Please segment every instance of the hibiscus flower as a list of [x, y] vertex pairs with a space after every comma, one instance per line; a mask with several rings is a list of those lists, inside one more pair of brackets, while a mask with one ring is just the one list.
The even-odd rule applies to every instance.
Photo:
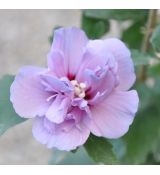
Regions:
[[124, 135], [128, 130], [132, 122], [137, 111], [139, 98], [135, 90], [129, 90], [135, 81], [136, 75], [135, 77], [134, 68], [130, 52], [123, 42], [115, 38], [111, 38], [104, 40], [89, 40], [83, 31], [74, 27], [69, 28], [60, 28], [54, 32], [54, 38], [48, 57], [48, 68], [42, 68], [31, 66], [26, 66], [21, 68], [12, 85], [10, 90], [11, 94], [10, 98], [16, 112], [16, 113], [25, 118], [33, 118], [33, 136], [40, 142], [47, 145], [48, 149], [55, 147], [61, 150], [65, 150], [70, 151], [84, 144], [91, 133], [99, 137], [112, 138], [118, 138]]

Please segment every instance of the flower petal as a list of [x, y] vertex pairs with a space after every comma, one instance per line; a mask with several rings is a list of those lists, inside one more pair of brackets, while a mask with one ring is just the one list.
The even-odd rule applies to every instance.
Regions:
[[[116, 75], [117, 71], [117, 62], [112, 54], [112, 53], [106, 51], [105, 42], [101, 40], [95, 40], [93, 41], [89, 41], [87, 45], [85, 54], [84, 54], [81, 66], [77, 75], [76, 78], [79, 82], [85, 82], [87, 85], [87, 90], [86, 92], [87, 96], [87, 100], [89, 100], [89, 104], [99, 102], [100, 101], [108, 95], [109, 95], [112, 90], [117, 86], [118, 82], [118, 76]], [[92, 100], [94, 97], [94, 102]]]
[[[71, 76], [75, 76], [76, 73], [80, 65], [80, 64], [85, 47], [88, 41], [88, 40], [84, 32], [77, 28], [73, 27], [71, 28], [63, 28], [59, 29], [54, 32], [54, 38], [53, 42], [49, 55], [49, 57], [52, 57], [53, 53], [56, 51], [61, 52], [64, 56], [64, 67], [66, 73], [67, 71], [67, 75]], [[57, 62], [53, 63], [55, 68], [59, 69], [59, 67], [57, 67], [56, 63]], [[51, 59], [53, 58], [49, 58]]]
[[50, 122], [46, 119], [43, 117], [38, 117], [34, 119], [32, 131], [33, 135], [36, 139], [37, 140], [41, 143], [43, 144], [47, 144], [52, 135], [55, 131], [55, 127], [56, 125]]
[[111, 61], [115, 59], [117, 62], [117, 66], [113, 66], [117, 72], [117, 73], [119, 77], [119, 85], [117, 88], [120, 90], [127, 90], [132, 86], [135, 81], [136, 76], [135, 78], [134, 67], [133, 62], [131, 58], [131, 54], [129, 50], [125, 45], [123, 42], [118, 39], [114, 38], [110, 38], [112, 39], [107, 39], [104, 41], [100, 40], [96, 40], [88, 42], [85, 53], [84, 54], [81, 66], [78, 73], [77, 78], [80, 81], [84, 81], [83, 78], [83, 73], [86, 68], [89, 69], [93, 70], [98, 66], [104, 66], [107, 62], [109, 60]]
[[58, 124], [63, 122], [66, 116], [68, 108], [69, 108], [70, 104], [70, 102], [69, 98], [66, 98], [62, 99], [62, 97], [58, 96], [57, 96], [50, 107], [49, 108], [47, 112], [46, 113], [46, 118], [52, 122], [56, 123]]
[[90, 131], [91, 133], [99, 137], [102, 136], [101, 132], [97, 125], [95, 123], [93, 119], [87, 116], [85, 118], [84, 116], [83, 122]]
[[90, 132], [84, 125], [81, 125], [81, 130], [75, 126], [74, 125], [74, 121], [70, 120], [67, 121], [62, 124], [58, 125], [47, 121], [47, 125], [45, 122], [46, 122], [44, 118], [36, 118], [33, 125], [33, 134], [36, 139], [43, 144], [47, 144], [47, 147], [50, 148], [56, 147], [57, 148], [60, 150], [64, 150], [69, 151], [75, 149], [79, 146], [84, 144], [88, 137]]
[[94, 71], [97, 67], [105, 66], [106, 62], [107, 64], [108, 57], [107, 52], [105, 52], [103, 48], [104, 44], [103, 44], [104, 42], [100, 40], [91, 40], [93, 41], [89, 41], [86, 47], [86, 49], [82, 59], [81, 65], [79, 70], [76, 76], [76, 79], [80, 82], [81, 82], [85, 81], [84, 76], [84, 71], [87, 69]]
[[59, 79], [56, 77], [52, 75], [48, 74], [42, 74], [41, 77], [43, 81], [42, 83], [48, 88], [46, 89], [49, 89], [55, 92], [67, 92], [65, 93], [69, 92], [68, 93], [73, 91], [73, 87], [71, 86], [70, 82], [67, 78], [63, 78]]
[[105, 71], [100, 74], [102, 75], [97, 76], [96, 73], [90, 70], [86, 70], [85, 73], [86, 74], [85, 77], [89, 88], [86, 92], [86, 95], [88, 99], [88, 103], [92, 105], [98, 103], [108, 96], [112, 91], [115, 88], [116, 84], [116, 78], [114, 74], [109, 70], [105, 70]]
[[83, 56], [81, 67], [79, 71], [80, 74], [83, 73], [84, 69], [89, 69], [93, 70], [98, 66], [104, 66], [107, 62], [108, 58], [108, 54], [104, 49], [104, 41], [100, 40], [90, 40], [87, 45], [86, 48], [85, 52]]
[[136, 90], [132, 90], [127, 92], [119, 91], [115, 92], [112, 94], [104, 101], [98, 105], [91, 108], [91, 111], [93, 119], [95, 123], [98, 127], [104, 137], [109, 138], [117, 138], [123, 136], [128, 130], [130, 125], [133, 121], [136, 112], [138, 108], [138, 104], [139, 100]]
[[59, 51], [53, 51], [49, 53], [48, 56], [48, 66], [52, 73], [53, 71], [55, 75], [60, 78], [66, 76], [67, 73], [65, 69], [64, 62], [64, 57], [63, 53], [62, 53]]
[[133, 62], [131, 58], [131, 54], [129, 50], [125, 45], [123, 42], [118, 39], [114, 38], [109, 38], [111, 39], [107, 39], [104, 41], [106, 49], [106, 52], [108, 52], [112, 53], [116, 60], [117, 60], [118, 64], [118, 68], [119, 82], [119, 86], [117, 88], [120, 90], [127, 90], [134, 84], [136, 77], [135, 78], [134, 67]]
[[68, 151], [76, 149], [77, 147], [83, 145], [86, 141], [89, 136], [90, 132], [88, 128], [86, 128], [83, 124], [81, 127], [82, 130], [77, 129], [79, 128], [74, 127], [68, 132], [61, 132], [57, 135], [52, 136], [52, 137], [49, 143], [48, 144], [48, 148], [56, 147], [57, 148], [61, 150], [65, 150]]
[[37, 68], [39, 67], [25, 66], [27, 67], [22, 67], [19, 72], [11, 86], [10, 91], [11, 94], [10, 99], [13, 104], [16, 113], [23, 117], [28, 118], [34, 117], [38, 115], [39, 116], [40, 116], [44, 115], [50, 104], [51, 103], [46, 101], [50, 94], [49, 93], [44, 91], [44, 88], [42, 84], [41, 85], [41, 80], [39, 75], [40, 73], [44, 73], [46, 70], [47, 69]]

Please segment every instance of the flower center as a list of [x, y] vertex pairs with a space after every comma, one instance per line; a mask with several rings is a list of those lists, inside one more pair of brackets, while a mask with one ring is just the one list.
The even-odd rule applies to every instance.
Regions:
[[84, 83], [78, 83], [77, 80], [72, 80], [71, 83], [72, 84], [74, 88], [74, 92], [75, 96], [79, 97], [80, 98], [84, 98], [86, 94], [85, 95], [86, 84]]

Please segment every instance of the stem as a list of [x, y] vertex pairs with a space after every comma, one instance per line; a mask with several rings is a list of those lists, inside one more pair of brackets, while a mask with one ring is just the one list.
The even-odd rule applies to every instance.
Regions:
[[[149, 49], [150, 48], [150, 44], [149, 40], [152, 33], [156, 25], [157, 17], [157, 11], [159, 10], [155, 9], [151, 9], [150, 11], [149, 9], [149, 14], [146, 28], [146, 32], [144, 38], [143, 44], [141, 49], [142, 53], [146, 53]], [[140, 68], [139, 80], [143, 81], [146, 80], [147, 76], [146, 77], [147, 71], [147, 67], [149, 66], [145, 65], [142, 65], [141, 70]]]

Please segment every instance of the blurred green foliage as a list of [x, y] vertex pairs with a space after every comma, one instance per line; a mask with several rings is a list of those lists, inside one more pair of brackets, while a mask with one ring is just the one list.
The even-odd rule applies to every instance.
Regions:
[[104, 35], [105, 33], [109, 31], [110, 27], [110, 24], [108, 20], [104, 19], [98, 19], [86, 16], [84, 15], [86, 14], [83, 14], [82, 21], [82, 25], [83, 31], [84, 29], [86, 33], [90, 39], [97, 39]]
[[145, 24], [144, 21], [135, 21], [137, 22], [133, 22], [131, 26], [125, 30], [124, 30], [122, 34], [122, 38], [121, 39], [128, 44], [129, 47], [135, 49], [139, 49], [141, 46], [143, 39], [144, 35], [142, 31], [143, 28]]
[[152, 45], [156, 52], [160, 52], [160, 25], [158, 25], [155, 30], [151, 38], [151, 41]]
[[120, 9], [109, 9], [105, 10], [107, 9], [101, 10], [101, 9], [99, 10], [95, 9], [91, 9], [89, 10], [85, 10], [82, 12], [86, 15], [85, 16], [94, 18], [99, 19], [107, 20], [105, 19], [111, 20], [111, 19], [123, 21], [126, 20], [133, 20], [138, 21], [146, 19], [146, 18], [148, 14], [148, 10], [144, 10], [138, 9], [139, 10], [131, 9], [124, 10]]
[[14, 76], [9, 75], [5, 75], [0, 81], [0, 135], [2, 134], [8, 129], [12, 127], [17, 124], [21, 123], [22, 122], [26, 120], [20, 117], [16, 114], [10, 101], [10, 88], [12, 81], [13, 83], [14, 77]]
[[89, 156], [86, 151], [82, 146], [81, 148], [80, 148], [74, 153], [65, 151], [53, 150], [53, 154], [50, 159], [49, 162], [49, 164], [54, 165], [88, 165], [86, 164], [92, 165], [96, 164]]

